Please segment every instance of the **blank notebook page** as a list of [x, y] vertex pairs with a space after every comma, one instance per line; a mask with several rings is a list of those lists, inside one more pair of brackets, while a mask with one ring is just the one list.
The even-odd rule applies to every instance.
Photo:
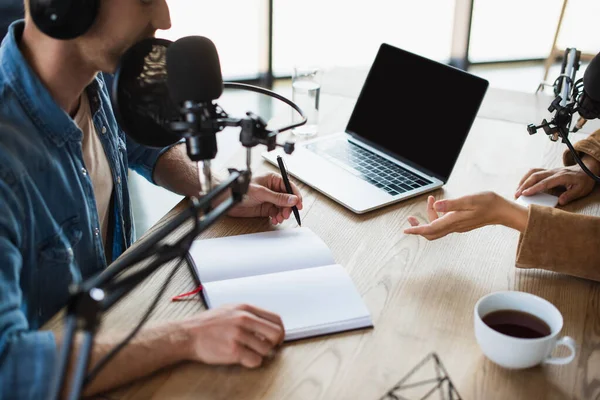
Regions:
[[333, 256], [327, 246], [317, 235], [307, 228], [298, 228], [294, 229], [284, 229], [267, 232], [211, 239], [196, 240], [190, 250], [200, 281], [204, 284], [209, 282], [277, 272], [318, 266], [335, 264]]
[[372, 326], [370, 314], [355, 287], [350, 277], [339, 264], [318, 267], [205, 283], [204, 289], [209, 308], [214, 308], [225, 304], [247, 303], [281, 315], [286, 333], [286, 341], [323, 334]]

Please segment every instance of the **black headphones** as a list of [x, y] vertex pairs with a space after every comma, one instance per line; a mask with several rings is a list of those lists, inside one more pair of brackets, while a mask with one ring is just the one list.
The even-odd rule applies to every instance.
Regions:
[[73, 39], [84, 34], [93, 24], [98, 13], [100, 0], [30, 0], [30, 13], [34, 23], [45, 34], [51, 37], [64, 40]]

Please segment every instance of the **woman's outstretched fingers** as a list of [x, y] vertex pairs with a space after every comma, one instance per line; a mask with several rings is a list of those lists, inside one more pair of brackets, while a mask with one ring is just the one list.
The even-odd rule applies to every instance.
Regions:
[[403, 233], [408, 234], [425, 235], [424, 234], [427, 230], [430, 225], [428, 224], [424, 224], [426, 225], [414, 225], [410, 227], [405, 229]]
[[429, 196], [427, 202], [427, 212], [429, 220], [429, 222], [431, 222], [435, 220], [439, 217], [437, 213], [434, 208], [435, 199], [433, 196]]
[[413, 227], [417, 226], [421, 225], [420, 224], [417, 218], [412, 216], [409, 216], [408, 219], [409, 224]]

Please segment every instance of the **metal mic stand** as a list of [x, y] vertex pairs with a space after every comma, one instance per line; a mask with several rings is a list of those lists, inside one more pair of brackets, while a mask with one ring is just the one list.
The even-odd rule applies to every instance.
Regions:
[[[86, 379], [94, 337], [100, 324], [100, 315], [111, 308], [128, 293], [165, 263], [182, 256], [186, 254], [193, 240], [237, 204], [241, 202], [248, 189], [250, 171], [230, 170], [230, 177], [222, 183], [202, 199], [191, 198], [191, 206], [153, 233], [139, 245], [133, 248], [100, 274], [72, 288], [65, 321], [64, 337], [59, 356], [56, 377], [50, 399], [61, 399], [67, 384], [67, 367], [72, 355], [74, 339], [77, 331], [82, 330], [83, 338], [73, 371], [68, 399], [73, 400], [80, 398]], [[161, 241], [191, 218], [196, 220], [195, 227], [174, 245], [160, 244]], [[141, 261], [154, 257], [148, 265], [124, 278], [117, 280], [119, 275]], [[209, 212], [202, 214], [216, 198], [231, 189], [231, 196]]]
[[568, 48], [565, 52], [560, 76], [555, 80], [554, 87], [554, 92], [556, 97], [552, 102], [548, 109], [549, 112], [556, 112], [550, 122], [544, 119], [540, 125], [530, 124], [527, 126], [527, 130], [530, 135], [535, 134], [539, 128], [542, 128], [552, 141], [557, 141], [559, 137], [563, 137], [563, 141], [568, 135], [573, 114], [576, 112], [576, 100], [577, 90], [575, 84], [576, 73], [580, 64], [580, 58], [581, 52], [573, 48]]
[[[247, 113], [248, 118], [240, 119], [231, 119], [215, 105], [199, 104], [186, 104], [183, 111], [186, 121], [171, 123], [171, 129], [181, 132], [186, 141], [188, 154], [193, 161], [213, 159], [217, 152], [215, 133], [228, 126], [241, 127], [240, 140], [247, 149], [247, 169], [242, 171], [230, 169], [230, 177], [200, 199], [192, 198], [190, 207], [153, 233], [141, 243], [122, 256], [103, 272], [72, 288], [67, 307], [64, 335], [58, 361], [56, 378], [51, 391], [51, 399], [61, 399], [67, 384], [67, 369], [72, 356], [75, 338], [78, 331], [82, 331], [83, 337], [74, 368], [67, 399], [72, 400], [79, 399], [87, 381], [86, 377], [95, 335], [99, 327], [101, 314], [108, 310], [139, 284], [164, 264], [186, 254], [193, 240], [243, 199], [248, 190], [251, 179], [250, 158], [251, 148], [259, 144], [265, 144], [269, 151], [278, 146], [283, 147], [286, 153], [291, 154], [294, 149], [294, 142], [288, 142], [284, 145], [277, 144], [276, 137], [279, 131], [267, 131], [265, 122], [253, 113]], [[196, 220], [195, 227], [174, 245], [160, 244], [162, 240], [191, 218]], [[119, 280], [118, 276], [136, 264], [153, 256], [152, 261], [141, 269]], [[223, 194], [231, 189], [231, 196], [212, 210], [212, 203], [217, 197]]]
[[554, 86], [554, 92], [556, 97], [547, 110], [555, 113], [553, 117], [549, 122], [545, 118], [540, 125], [530, 124], [527, 126], [527, 130], [530, 135], [535, 134], [541, 127], [551, 140], [555, 142], [560, 137], [567, 146], [573, 155], [574, 159], [586, 174], [600, 184], [600, 178], [587, 168], [587, 167], [582, 161], [568, 138], [573, 115], [578, 111], [578, 105], [577, 101], [581, 95], [582, 79], [575, 81], [576, 73], [580, 64], [580, 58], [581, 52], [573, 48], [566, 49], [561, 70], [561, 74], [556, 80]]
[[[215, 158], [218, 150], [216, 134], [227, 127], [241, 127], [240, 142], [247, 149], [246, 160], [246, 170], [250, 172], [251, 158], [251, 148], [261, 144], [266, 146], [268, 151], [272, 151], [278, 146], [282, 147], [287, 155], [294, 151], [295, 142], [287, 142], [283, 145], [277, 143], [276, 139], [279, 131], [270, 131], [266, 129], [267, 123], [259, 116], [251, 112], [246, 112], [247, 118], [231, 118], [218, 105], [211, 102], [196, 103], [190, 102], [185, 102], [181, 112], [186, 120], [171, 122], [170, 129], [186, 139], [186, 146], [188, 157], [193, 161], [198, 162], [198, 170], [203, 191], [211, 191], [212, 177], [210, 166], [211, 160]], [[306, 123], [306, 119], [300, 109], [303, 120], [299, 125]]]
[[[200, 179], [204, 176], [203, 195], [201, 199], [191, 198], [191, 206], [156, 231], [122, 256], [99, 275], [73, 287], [67, 306], [63, 341], [58, 360], [56, 377], [50, 392], [50, 399], [57, 400], [62, 398], [63, 393], [68, 393], [67, 400], [79, 399], [83, 389], [90, 377], [87, 373], [95, 335], [100, 323], [100, 314], [108, 310], [139, 284], [165, 263], [187, 254], [193, 240], [243, 199], [248, 190], [251, 180], [251, 148], [263, 143], [270, 152], [280, 145], [288, 155], [294, 151], [294, 143], [290, 141], [281, 146], [276, 140], [278, 133], [305, 124], [307, 120], [302, 110], [295, 104], [281, 95], [259, 87], [233, 82], [223, 84], [227, 88], [248, 90], [274, 97], [289, 105], [301, 115], [303, 120], [275, 131], [266, 130], [266, 121], [249, 111], [246, 118], [231, 118], [217, 105], [210, 102], [199, 103], [185, 102], [180, 112], [184, 120], [171, 122], [169, 128], [185, 139], [188, 156], [193, 161], [204, 163], [199, 170]], [[216, 133], [226, 127], [241, 127], [240, 141], [247, 149], [246, 170], [229, 169], [230, 176], [213, 190], [211, 184], [210, 162], [217, 154]], [[160, 244], [160, 242], [192, 217], [196, 222], [195, 227], [174, 245]], [[72, 356], [75, 335], [80, 329], [84, 335], [75, 364], [69, 392], [66, 391], [68, 366]], [[136, 264], [151, 257], [155, 257], [147, 266], [117, 281], [119, 275]], [[227, 191], [231, 190], [231, 196], [212, 210], [212, 202]], [[101, 369], [101, 365], [92, 371], [96, 373]]]

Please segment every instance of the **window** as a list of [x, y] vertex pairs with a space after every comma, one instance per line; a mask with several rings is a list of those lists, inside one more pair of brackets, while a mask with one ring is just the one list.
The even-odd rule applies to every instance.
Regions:
[[[471, 62], [505, 61], [506, 60], [547, 58], [550, 52], [563, 3], [563, 0], [505, 0], [501, 1], [491, 0], [475, 0], [474, 4], [469, 56]], [[597, 17], [600, 13], [600, 3], [596, 0], [571, 0], [566, 9], [557, 45], [560, 48], [575, 47], [579, 50], [597, 53], [600, 49], [600, 36], [596, 31]]]
[[393, 1], [385, 0], [374, 0], [357, 2], [344, 0], [304, 0], [300, 2], [274, 1], [273, 18], [273, 68], [275, 76], [289, 76], [296, 62], [309, 63], [313, 62], [323, 66], [369, 66], [373, 60], [381, 43], [384, 42], [424, 56], [446, 62], [450, 55], [452, 28], [454, 9], [454, 0]]
[[268, 24], [266, 8], [268, 3], [264, 0], [238, 0], [218, 1], [196, 0], [167, 0], [171, 13], [172, 27], [169, 31], [158, 31], [156, 36], [174, 41], [185, 36], [195, 35], [204, 36], [213, 41], [218, 51], [223, 75], [225, 79], [235, 79], [254, 78], [266, 69], [264, 65], [264, 55], [268, 48]]

